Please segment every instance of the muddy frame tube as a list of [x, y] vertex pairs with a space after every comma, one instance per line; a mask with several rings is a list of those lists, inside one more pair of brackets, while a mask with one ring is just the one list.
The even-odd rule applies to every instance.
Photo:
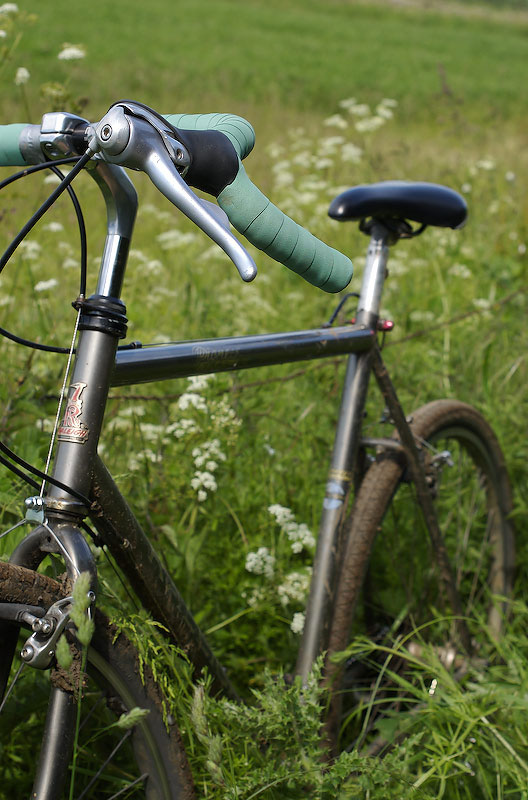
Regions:
[[[369, 369], [369, 353], [376, 339], [373, 327], [360, 323], [339, 328], [185, 342], [170, 345], [118, 352], [112, 385], [124, 385], [248, 368], [350, 354], [336, 440], [337, 444], [331, 466], [331, 475], [338, 473], [342, 464], [349, 465], [357, 445], [360, 418], [365, 399]], [[172, 639], [187, 653], [197, 675], [205, 667], [213, 679], [213, 689], [234, 698], [237, 694], [152, 546], [102, 461], [95, 458], [90, 517], [102, 540], [129, 581], [143, 607], [167, 628]], [[323, 510], [322, 530], [327, 531], [324, 537], [323, 562], [334, 549], [331, 543], [342, 518], [332, 508]], [[331, 602], [323, 601], [323, 622], [318, 617], [312, 621], [316, 628], [326, 623]], [[323, 576], [315, 593], [317, 601], [327, 582], [324, 577], [328, 568], [324, 563], [322, 569], [315, 571]], [[314, 640], [319, 643], [322, 635], [315, 635]], [[348, 486], [348, 477], [342, 484]]]

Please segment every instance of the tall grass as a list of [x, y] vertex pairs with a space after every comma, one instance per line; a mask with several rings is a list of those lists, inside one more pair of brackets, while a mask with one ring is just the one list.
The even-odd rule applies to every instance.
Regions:
[[[57, 81], [90, 119], [99, 117], [110, 102], [128, 94], [163, 111], [227, 109], [246, 114], [257, 126], [257, 145], [246, 166], [252, 178], [287, 212], [322, 238], [353, 257], [357, 271], [351, 288], [358, 289], [367, 240], [351, 224], [339, 225], [325, 217], [328, 202], [344, 186], [390, 178], [442, 181], [464, 193], [471, 211], [463, 231], [427, 230], [422, 237], [394, 248], [383, 313], [396, 321], [385, 355], [407, 411], [439, 396], [459, 397], [480, 407], [493, 424], [505, 451], [516, 492], [520, 593], [527, 561], [523, 535], [526, 526], [527, 394], [526, 332], [527, 154], [523, 145], [526, 23], [423, 10], [341, 2], [181, 2], [176, 5], [154, 0], [148, 5], [94, 3], [83, 22], [44, 5], [4, 67], [3, 77], [26, 65], [32, 76], [23, 88], [34, 122], [51, 102], [49, 84], [42, 99], [37, 85]], [[216, 377], [208, 380], [113, 390], [101, 450], [174, 575], [187, 601], [241, 690], [250, 697], [255, 689], [271, 731], [277, 709], [303, 715], [303, 701], [295, 686], [285, 698], [282, 683], [265, 676], [292, 669], [313, 546], [336, 415], [343, 364], [335, 360]], [[460, 687], [442, 672], [437, 692], [429, 696], [430, 681], [442, 668], [431, 662], [411, 663], [416, 679], [405, 686], [407, 710], [393, 723], [414, 733], [384, 765], [350, 760], [348, 767], [364, 777], [347, 787], [348, 772], [334, 773], [343, 796], [399, 797], [404, 790], [421, 797], [521, 797], [526, 741], [521, 724], [526, 636], [515, 620], [493, 670], [475, 667]], [[136, 175], [141, 202], [124, 293], [130, 319], [129, 338], [145, 342], [311, 327], [327, 320], [336, 302], [253, 250], [261, 273], [253, 285], [242, 285], [228, 261], [168, 206], [147, 181]], [[65, 344], [70, 338], [78, 276], [75, 218], [64, 198], [0, 278], [0, 325], [46, 341]], [[269, 777], [281, 759], [280, 749], [245, 749], [260, 721], [249, 712], [241, 739], [240, 711], [217, 705], [205, 695], [206, 722], [184, 723], [194, 764], [205, 797], [307, 796], [302, 776], [273, 786]], [[3, 343], [1, 437], [34, 464], [43, 465], [65, 361]], [[2, 198], [2, 241], [8, 241], [52, 188], [41, 176], [13, 187]], [[90, 280], [93, 287], [104, 230], [101, 200], [87, 178], [77, 181], [90, 232]], [[5, 523], [17, 520], [26, 490], [2, 471], [0, 487]], [[27, 118], [22, 89], [5, 79], [5, 122]], [[394, 113], [376, 130], [362, 132], [357, 107], [367, 103], [366, 119], [379, 116], [379, 105]], [[87, 60], [65, 62], [55, 59], [65, 41], [84, 44]], [[493, 699], [502, 685], [512, 693], [515, 726]], [[109, 605], [123, 614], [123, 600], [101, 561]], [[371, 399], [367, 424], [378, 420], [382, 404]], [[209, 758], [216, 738], [221, 738], [223, 758]], [[314, 748], [306, 757], [315, 770]], [[353, 94], [357, 104], [339, 104]]]

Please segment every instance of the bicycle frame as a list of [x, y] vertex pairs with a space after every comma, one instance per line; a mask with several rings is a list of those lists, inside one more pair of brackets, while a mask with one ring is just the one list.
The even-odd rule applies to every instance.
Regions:
[[[92, 587], [96, 591], [96, 567], [79, 525], [87, 514], [146, 609], [167, 628], [173, 639], [186, 650], [198, 673], [205, 666], [213, 677], [214, 688], [236, 698], [236, 693], [142, 529], [96, 453], [109, 387], [275, 364], [349, 355], [322, 513], [306, 620], [296, 671], [305, 679], [317, 655], [325, 648], [339, 556], [339, 533], [351, 485], [376, 337], [378, 313], [392, 233], [383, 224], [373, 223], [355, 324], [305, 331], [203, 340], [117, 351], [118, 339], [124, 331], [124, 307], [119, 299], [136, 209], [135, 190], [122, 168], [98, 162], [90, 169], [105, 197], [108, 221], [107, 237], [95, 295], [82, 305], [79, 339], [65, 415], [59, 427], [53, 477], [76, 492], [75, 496], [52, 484], [45, 499], [46, 519], [13, 551], [12, 562], [34, 569], [49, 551], [62, 555], [71, 580], [86, 569], [92, 576]], [[64, 740], [62, 720], [72, 714], [71, 703], [62, 691], [54, 688], [47, 718], [41, 767], [37, 770], [36, 797], [55, 798], [65, 759], [58, 756], [70, 747]], [[88, 509], [78, 496], [91, 497], [92, 503]]]

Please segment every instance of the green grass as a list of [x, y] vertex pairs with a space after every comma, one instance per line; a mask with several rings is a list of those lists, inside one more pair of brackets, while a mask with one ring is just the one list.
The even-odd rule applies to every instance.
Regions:
[[[367, 240], [354, 225], [339, 225], [325, 217], [329, 201], [342, 186], [391, 178], [434, 180], [464, 191], [471, 212], [467, 227], [454, 233], [428, 229], [421, 238], [395, 247], [384, 299], [385, 313], [397, 322], [385, 355], [406, 410], [440, 396], [458, 397], [479, 407], [491, 421], [504, 448], [515, 488], [520, 595], [526, 573], [527, 398], [526, 263], [528, 158], [526, 146], [527, 16], [502, 5], [403, 5], [306, 0], [235, 2], [231, 0], [103, 4], [98, 0], [80, 14], [44, 3], [3, 72], [3, 122], [29, 118], [20, 89], [9, 82], [17, 66], [27, 66], [32, 76], [25, 88], [32, 122], [49, 106], [38, 92], [42, 82], [64, 81], [73, 99], [86, 98], [83, 114], [97, 119], [111, 102], [127, 95], [166, 112], [228, 110], [248, 116], [257, 129], [257, 144], [246, 165], [253, 180], [293, 217], [354, 259], [356, 274], [350, 289], [358, 290]], [[290, 507], [297, 521], [316, 531], [343, 367], [334, 361], [220, 376], [199, 392], [208, 412], [177, 407], [187, 382], [112, 391], [103, 453], [175, 575], [186, 599], [241, 687], [260, 687], [264, 668], [291, 670], [298, 639], [289, 627], [301, 601], [278, 602], [279, 591], [297, 572], [305, 582], [311, 558], [310, 546], [297, 555], [267, 510], [270, 503]], [[130, 320], [129, 338], [150, 341], [312, 327], [328, 318], [336, 302], [256, 252], [260, 275], [253, 285], [242, 285], [228, 261], [213, 253], [201, 233], [179, 248], [167, 249], [157, 237], [170, 229], [193, 233], [147, 181], [136, 175], [141, 203], [124, 294]], [[77, 293], [77, 236], [73, 214], [65, 198], [44, 222], [60, 221], [65, 229], [56, 232], [40, 225], [33, 238], [41, 250], [18, 254], [0, 279], [0, 323], [20, 334], [68, 344], [74, 317], [69, 304]], [[64, 362], [60, 358], [26, 352], [3, 343], [1, 438], [36, 465], [43, 465]], [[428, 744], [426, 769], [419, 738], [400, 749], [391, 764], [418, 796], [501, 797], [495, 773], [502, 753], [498, 737], [484, 737], [484, 790], [467, 769], [447, 774], [450, 726], [461, 724], [460, 696], [450, 684]], [[9, 189], [2, 197], [1, 238], [6, 244], [51, 189], [39, 176]], [[345, 129], [324, 124], [350, 95], [374, 107], [386, 96], [399, 102], [393, 119], [373, 134], [360, 134], [344, 110]], [[213, 433], [227, 459], [216, 458], [216, 489], [200, 503], [190, 481], [197, 467], [192, 451], [213, 436], [203, 425], [207, 415], [227, 415], [232, 409], [229, 425], [218, 423]], [[235, 719], [211, 706], [211, 726], [233, 731], [224, 742], [229, 780], [247, 787], [263, 767], [260, 753], [251, 754], [253, 773], [245, 767]], [[87, 177], [77, 182], [89, 225], [90, 279], [93, 286], [104, 229], [103, 204]], [[0, 479], [5, 521], [17, 520], [25, 492], [3, 472]], [[209, 744], [188, 730], [195, 766], [213, 798], [221, 795], [206, 767]], [[276, 559], [273, 579], [246, 570], [246, 556], [264, 546]], [[516, 627], [508, 640], [521, 676], [513, 691], [523, 693], [525, 634]], [[56, 56], [64, 42], [84, 43], [88, 56], [83, 62], [58, 62]], [[362, 149], [356, 164], [342, 159], [341, 144], [328, 143], [336, 134]], [[193, 420], [194, 434], [177, 439], [172, 428], [182, 416]], [[512, 745], [526, 762], [522, 726], [515, 724]], [[372, 400], [368, 421], [376, 421], [382, 406]], [[35, 285], [55, 278], [55, 288], [37, 291]], [[390, 786], [388, 797], [401, 797], [401, 783]], [[504, 739], [507, 720], [499, 716], [497, 731]], [[508, 782], [520, 764], [513, 757]], [[474, 678], [486, 687], [485, 669]], [[479, 715], [491, 715], [485, 702]]]
[[[153, 0], [148, 5], [117, 0], [110, 6], [99, 2], [84, 15], [72, 15], [65, 3], [52, 7], [44, 4], [38, 10], [38, 22], [26, 33], [17, 54], [17, 63], [30, 59], [40, 82], [62, 80], [72, 66], [55, 61], [63, 41], [85, 43], [90, 71], [74, 66], [70, 80], [78, 93], [89, 100], [88, 111], [97, 117], [112, 100], [126, 95], [152, 103], [168, 112], [214, 106], [235, 111], [265, 104], [275, 111], [269, 123], [279, 129], [283, 107], [300, 111], [330, 113], [340, 99], [356, 94], [366, 101], [378, 96], [397, 96], [402, 102], [401, 125], [408, 125], [411, 120], [430, 121], [442, 116], [448, 91], [466, 114], [480, 124], [525, 119], [527, 111], [519, 101], [527, 73], [525, 54], [528, 20], [520, 15], [515, 24], [497, 17], [489, 18], [428, 11], [405, 5], [395, 8], [387, 4], [310, 0], [277, 1], [183, 0], [172, 5], [163, 0]], [[33, 12], [33, 5], [21, 3], [21, 7]]]

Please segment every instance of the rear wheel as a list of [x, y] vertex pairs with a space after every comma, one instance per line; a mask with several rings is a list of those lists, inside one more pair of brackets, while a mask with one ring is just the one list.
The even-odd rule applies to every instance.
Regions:
[[[39, 788], [37, 800], [41, 798], [146, 798], [150, 800], [187, 800], [194, 797], [191, 777], [177, 728], [164, 712], [162, 697], [147, 666], [141, 664], [134, 646], [98, 613], [95, 631], [87, 654], [86, 677], [83, 682], [80, 721], [73, 792], [70, 796], [72, 768], [70, 764], [62, 794], [53, 785], [46, 793]], [[64, 676], [26, 666], [18, 673], [19, 664], [14, 663], [0, 716], [0, 769], [5, 796], [32, 797], [33, 778], [28, 769], [28, 761], [35, 766], [41, 746], [50, 693], [64, 700]], [[58, 582], [15, 565], [0, 563], [0, 621], [4, 631], [11, 627], [9, 608], [14, 602], [34, 610], [36, 606], [47, 609], [62, 596]], [[132, 727], [124, 727], [120, 717], [133, 709], [142, 709]], [[75, 704], [74, 717], [77, 713], [76, 691], [65, 689], [70, 696], [63, 705]], [[45, 783], [41, 775], [35, 786]]]
[[[348, 643], [354, 611], [361, 617], [368, 634], [389, 641], [388, 633], [408, 636], [407, 647], [415, 651], [426, 642], [433, 642], [445, 665], [454, 666], [461, 647], [451, 609], [447, 604], [427, 531], [403, 455], [389, 448], [379, 455], [366, 473], [347, 524], [346, 541], [328, 652], [344, 651]], [[476, 409], [456, 401], [446, 400], [429, 403], [414, 414], [411, 427], [419, 447], [464, 615], [468, 620], [475, 654], [479, 648], [475, 639], [485, 623], [494, 638], [500, 636], [504, 621], [505, 601], [512, 591], [514, 571], [514, 537], [511, 519], [512, 497], [503, 455], [492, 429]], [[342, 702], [344, 691], [335, 692], [329, 719], [330, 739], [335, 743], [343, 722]], [[352, 676], [361, 669], [357, 662], [349, 665], [353, 703], [361, 697], [361, 680]], [[330, 664], [328, 680], [341, 687], [347, 683], [343, 668]], [[369, 691], [371, 681], [367, 678], [363, 690]]]

